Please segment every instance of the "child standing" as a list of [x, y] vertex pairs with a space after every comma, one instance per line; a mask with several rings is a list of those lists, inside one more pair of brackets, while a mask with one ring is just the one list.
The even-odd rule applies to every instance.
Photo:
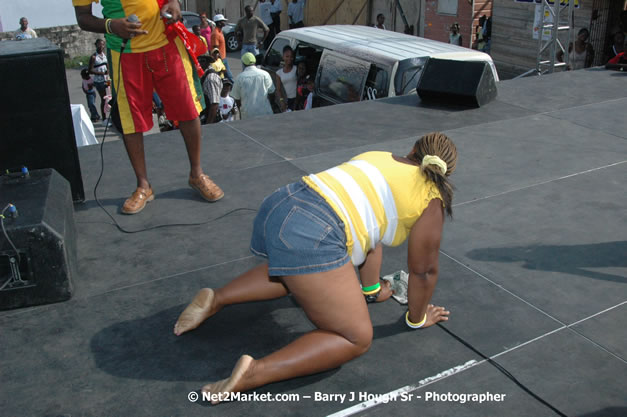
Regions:
[[237, 104], [236, 106], [235, 101], [229, 94], [232, 87], [232, 83], [226, 78], [223, 82], [223, 86], [219, 103], [219, 110], [221, 118], [220, 122], [225, 121], [232, 121], [238, 113]]
[[214, 58], [214, 62], [210, 64], [214, 69], [217, 74], [220, 75], [220, 79], [224, 79], [226, 72], [226, 67], [223, 62], [220, 56], [220, 51], [218, 48], [214, 48], [211, 52], [211, 56]]
[[88, 69], [81, 70], [82, 84], [82, 88], [86, 96], [90, 113], [91, 121], [95, 122], [100, 120], [100, 117], [96, 108], [95, 104], [96, 92], [94, 88], [94, 81], [89, 73]]
[[306, 91], [308, 91], [304, 106], [304, 110], [307, 110], [312, 109], [313, 105], [314, 95], [313, 97], [314, 85], [315, 85], [313, 77], [308, 75], [306, 78]]

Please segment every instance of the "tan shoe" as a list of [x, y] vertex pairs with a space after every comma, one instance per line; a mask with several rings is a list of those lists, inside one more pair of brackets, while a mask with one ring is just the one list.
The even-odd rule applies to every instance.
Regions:
[[146, 189], [147, 188], [138, 187], [133, 193], [125, 202], [121, 210], [122, 214], [134, 214], [138, 213], [143, 210], [147, 202], [154, 200], [154, 194], [152, 188]]
[[189, 183], [190, 187], [199, 192], [204, 199], [210, 202], [214, 202], [220, 200], [224, 195], [224, 191], [212, 181], [206, 174], [202, 174], [199, 178], [189, 178]]

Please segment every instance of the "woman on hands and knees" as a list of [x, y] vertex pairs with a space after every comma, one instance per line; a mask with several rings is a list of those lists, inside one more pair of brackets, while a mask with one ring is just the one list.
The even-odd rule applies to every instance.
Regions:
[[254, 222], [251, 251], [267, 261], [239, 276], [221, 289], [201, 289], [174, 325], [174, 334], [180, 335], [193, 329], [228, 305], [279, 298], [291, 294], [317, 328], [266, 357], [256, 359], [243, 354], [229, 378], [204, 386], [202, 390], [213, 394], [245, 391], [278, 381], [316, 373], [335, 368], [365, 353], [371, 346], [373, 331], [366, 302], [385, 302], [392, 294], [390, 287], [379, 280], [382, 258], [382, 244], [395, 247], [408, 239], [409, 308], [404, 318], [409, 328], [425, 328], [448, 319], [449, 311], [429, 303], [438, 278], [438, 256], [445, 214], [452, 215], [453, 190], [448, 180], [456, 165], [457, 152], [452, 140], [440, 133], [431, 133], [420, 138], [407, 156], [397, 156], [387, 152], [365, 152], [340, 165], [320, 173], [307, 176], [274, 192], [263, 201]]

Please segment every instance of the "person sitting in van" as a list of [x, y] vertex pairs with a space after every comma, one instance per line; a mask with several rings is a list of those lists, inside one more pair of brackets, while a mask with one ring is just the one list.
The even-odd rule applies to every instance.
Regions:
[[309, 77], [307, 73], [307, 65], [305, 61], [300, 61], [297, 66], [297, 93], [295, 107], [296, 110], [303, 110], [304, 108], [305, 101], [307, 97], [307, 82]]
[[314, 95], [313, 97], [314, 85], [314, 78], [310, 76], [307, 76], [306, 85], [307, 90], [305, 91], [308, 91], [307, 97], [306, 97], [303, 109], [306, 110], [312, 109], [313, 105]]
[[293, 0], [288, 6], [289, 29], [305, 27], [303, 22], [304, 16], [304, 9], [306, 5], [306, 0]]

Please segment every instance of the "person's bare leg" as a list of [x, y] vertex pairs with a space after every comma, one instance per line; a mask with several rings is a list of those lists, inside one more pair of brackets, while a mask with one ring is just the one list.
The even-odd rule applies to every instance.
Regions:
[[214, 393], [246, 391], [270, 383], [332, 369], [366, 352], [370, 346], [372, 339], [372, 324], [352, 264], [348, 263], [338, 269], [321, 273], [286, 277], [283, 280], [311, 321], [319, 328], [308, 333], [281, 349], [257, 361], [248, 355], [243, 355], [236, 365], [230, 377], [224, 380], [204, 386], [202, 391]]
[[228, 305], [254, 301], [268, 300], [282, 297], [288, 294], [288, 290], [281, 281], [268, 275], [268, 267], [266, 263], [255, 267], [234, 279], [224, 287], [215, 290], [208, 288], [201, 289], [186, 309], [181, 314], [174, 327], [174, 334], [180, 335], [197, 327], [204, 321]]
[[137, 180], [137, 187], [149, 189], [150, 187], [147, 176], [147, 172], [145, 159], [143, 135], [140, 131], [136, 133], [123, 135], [123, 141]]
[[199, 118], [197, 116], [195, 119], [188, 121], [181, 121], [179, 125], [185, 144], [187, 151], [190, 164], [190, 178], [197, 178], [201, 176], [203, 172], [200, 160], [201, 144], [201, 126]]
[[[360, 279], [363, 287], [368, 287], [376, 284], [380, 279], [382, 260], [382, 244], [378, 243], [376, 247], [367, 253], [366, 260], [358, 267]], [[382, 283], [381, 292], [377, 298], [377, 302], [381, 302], [386, 300], [391, 297], [393, 293], [389, 281], [384, 280]]]

